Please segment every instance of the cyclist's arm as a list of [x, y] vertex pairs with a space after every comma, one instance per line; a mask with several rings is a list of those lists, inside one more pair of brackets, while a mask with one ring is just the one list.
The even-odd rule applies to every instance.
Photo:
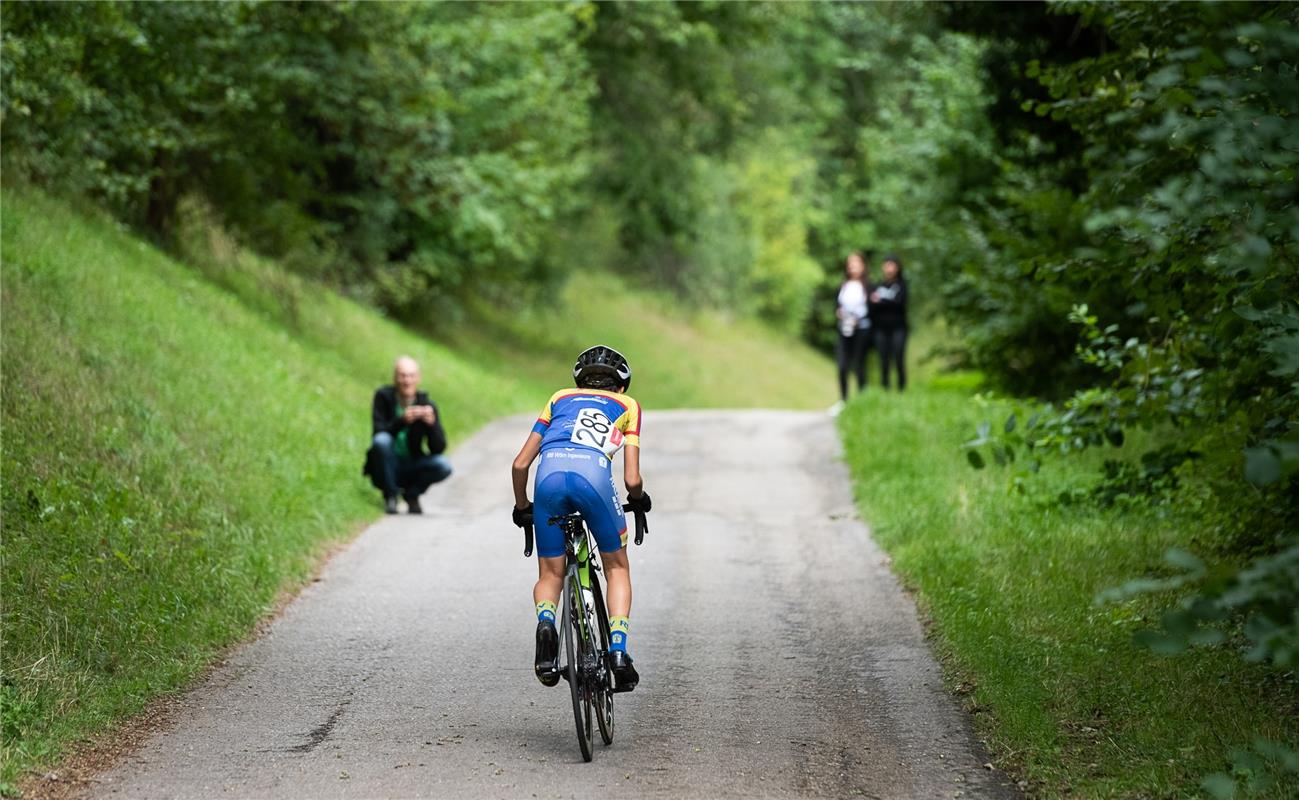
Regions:
[[528, 507], [527, 486], [527, 481], [530, 468], [539, 453], [542, 439], [542, 435], [534, 431], [530, 433], [512, 465], [512, 478], [516, 507], [522, 509]]
[[639, 497], [643, 490], [643, 481], [640, 473], [639, 456], [639, 447], [635, 445], [625, 445], [624, 450], [624, 479], [629, 497]]

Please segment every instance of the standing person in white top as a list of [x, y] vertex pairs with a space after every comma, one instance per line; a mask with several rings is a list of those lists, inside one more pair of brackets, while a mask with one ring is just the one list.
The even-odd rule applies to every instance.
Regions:
[[848, 400], [848, 377], [850, 372], [855, 374], [858, 391], [862, 391], [867, 384], [866, 358], [871, 346], [871, 324], [868, 307], [868, 265], [861, 252], [855, 251], [847, 257], [845, 264], [845, 278], [839, 290], [836, 314], [838, 329], [836, 353], [841, 403]]

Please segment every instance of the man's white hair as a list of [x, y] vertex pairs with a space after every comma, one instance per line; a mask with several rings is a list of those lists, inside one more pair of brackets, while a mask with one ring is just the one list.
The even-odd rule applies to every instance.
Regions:
[[408, 364], [418, 372], [420, 369], [418, 362], [412, 357], [408, 355], [400, 355], [395, 361], [393, 366], [394, 371], [400, 368], [405, 364]]

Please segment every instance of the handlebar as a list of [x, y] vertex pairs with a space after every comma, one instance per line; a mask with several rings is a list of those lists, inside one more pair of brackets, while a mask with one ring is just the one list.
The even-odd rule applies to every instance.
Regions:
[[635, 524], [636, 530], [634, 542], [638, 546], [643, 543], [644, 536], [648, 531], [646, 512], [634, 509], [630, 504], [624, 504], [623, 509], [624, 512], [633, 512], [635, 516]]
[[[638, 546], [643, 544], [643, 539], [648, 530], [646, 512], [633, 509], [630, 504], [626, 504], [622, 507], [624, 512], [633, 512], [635, 520], [635, 531], [634, 543]], [[522, 526], [525, 538], [524, 557], [531, 557], [533, 552], [535, 539], [533, 523], [530, 521]]]

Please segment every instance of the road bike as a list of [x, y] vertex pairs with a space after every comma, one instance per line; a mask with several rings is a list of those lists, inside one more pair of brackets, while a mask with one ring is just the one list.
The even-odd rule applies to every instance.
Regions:
[[[592, 537], [580, 512], [548, 518], [548, 524], [557, 525], [564, 532], [566, 563], [560, 606], [561, 618], [559, 630], [562, 653], [566, 661], [559, 673], [569, 684], [578, 741], [584, 761], [589, 762], [593, 759], [593, 731], [597, 726], [605, 746], [612, 744], [614, 733], [614, 694], [618, 693], [608, 661], [609, 647], [609, 620], [600, 578], [601, 566], [591, 555], [594, 550]], [[635, 512], [635, 544], [641, 545], [648, 529], [644, 513], [625, 504], [624, 512]], [[525, 557], [532, 556], [534, 536], [532, 524], [524, 525]]]

